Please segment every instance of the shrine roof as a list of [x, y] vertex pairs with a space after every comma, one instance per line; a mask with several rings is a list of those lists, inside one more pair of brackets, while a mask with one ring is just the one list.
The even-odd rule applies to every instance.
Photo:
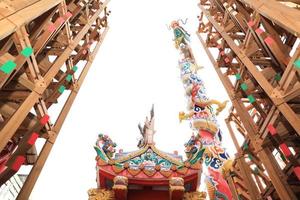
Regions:
[[173, 154], [166, 153], [158, 149], [153, 145], [148, 145], [136, 151], [131, 152], [127, 153], [123, 153], [116, 154], [115, 158], [115, 162], [120, 163], [124, 163], [128, 162], [133, 166], [138, 166], [141, 164], [143, 164], [147, 166], [154, 166], [160, 163], [164, 163], [165, 167], [172, 165], [170, 164], [179, 165], [177, 166], [183, 165], [182, 157], [177, 155]]

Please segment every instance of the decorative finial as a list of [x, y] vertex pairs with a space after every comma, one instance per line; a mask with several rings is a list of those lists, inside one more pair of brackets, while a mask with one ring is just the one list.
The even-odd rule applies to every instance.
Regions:
[[143, 127], [143, 129], [140, 123], [138, 126], [138, 127], [143, 138], [141, 138], [138, 144], [138, 147], [141, 148], [147, 145], [153, 145], [155, 144], [153, 140], [153, 135], [155, 134], [154, 125], [154, 105], [152, 105], [152, 108], [150, 112], [150, 121], [147, 116]]

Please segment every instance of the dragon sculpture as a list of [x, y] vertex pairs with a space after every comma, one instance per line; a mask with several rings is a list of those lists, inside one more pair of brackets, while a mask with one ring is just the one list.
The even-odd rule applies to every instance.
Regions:
[[[180, 112], [179, 117], [180, 121], [185, 120], [189, 120], [194, 133], [185, 145], [186, 150], [185, 150], [188, 160], [190, 160], [196, 157], [200, 157], [207, 168], [205, 183], [207, 188], [207, 192], [210, 200], [232, 200], [232, 195], [228, 185], [223, 175], [230, 169], [232, 161], [230, 159], [224, 148], [221, 147], [222, 133], [217, 123], [216, 116], [225, 108], [227, 101], [223, 102], [222, 103], [216, 100], [209, 99], [206, 93], [204, 84], [197, 72], [200, 68], [197, 65], [189, 44], [190, 40], [190, 36], [184, 28], [179, 23], [186, 24], [183, 20], [172, 21], [170, 27], [172, 28], [174, 35], [175, 47], [179, 50], [181, 57], [179, 64], [181, 78], [186, 92], [186, 97], [188, 101], [188, 112]], [[217, 105], [216, 112], [214, 110], [213, 105]]]
[[95, 147], [96, 152], [99, 152], [99, 155], [105, 155], [109, 158], [111, 158], [113, 157], [116, 150], [115, 149], [117, 145], [111, 139], [108, 135], [99, 134], [96, 142]]

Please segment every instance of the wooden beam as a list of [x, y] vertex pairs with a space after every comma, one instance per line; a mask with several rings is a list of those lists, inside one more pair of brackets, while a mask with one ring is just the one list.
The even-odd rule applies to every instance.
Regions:
[[[51, 134], [49, 139], [45, 143], [43, 148], [39, 155], [37, 160], [26, 180], [18, 196], [17, 200], [19, 200], [28, 199], [33, 188], [44, 165], [56, 139], [63, 124], [71, 107], [80, 88], [89, 70], [93, 60], [89, 60], [86, 64], [80, 76], [76, 85], [72, 90], [59, 115], [53, 127], [53, 131], [50, 132], [53, 134]], [[92, 57], [94, 57], [98, 51], [101, 45], [108, 30], [108, 28], [106, 28], [102, 35], [100, 40], [97, 44], [92, 54]]]

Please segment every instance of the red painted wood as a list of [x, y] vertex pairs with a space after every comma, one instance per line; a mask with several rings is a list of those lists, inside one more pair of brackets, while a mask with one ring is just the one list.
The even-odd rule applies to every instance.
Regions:
[[115, 198], [118, 200], [126, 200], [127, 198], [127, 191], [125, 190], [116, 189], [114, 190], [115, 196]]
[[274, 41], [272, 37], [269, 36], [263, 40], [269, 45], [271, 45]]
[[283, 143], [279, 145], [280, 148], [284, 155], [287, 157], [291, 156], [291, 153], [289, 149], [285, 143]]
[[64, 15], [68, 18], [72, 17], [72, 13], [70, 12], [68, 12]]
[[56, 26], [52, 23], [48, 26], [48, 29], [51, 33], [55, 31], [56, 30]]
[[254, 31], [259, 35], [262, 34], [264, 31], [262, 29], [258, 28]]
[[141, 190], [129, 190], [128, 195], [128, 200], [169, 200], [169, 191], [165, 191]]
[[62, 17], [60, 17], [56, 20], [61, 24], [65, 22], [65, 19]]
[[183, 199], [184, 191], [175, 190], [177, 191], [173, 191], [171, 200], [182, 200]]
[[269, 124], [268, 127], [267, 127], [272, 136], [273, 136], [277, 134], [276, 128], [272, 125], [274, 124]]
[[34, 145], [39, 135], [37, 134], [39, 133], [33, 132], [29, 139], [28, 139], [27, 143], [31, 145]]
[[40, 120], [40, 124], [44, 125], [48, 122], [50, 117], [48, 116], [50, 115], [45, 114]]
[[294, 172], [300, 182], [300, 166], [296, 166], [295, 168], [294, 166]]
[[[146, 174], [142, 172], [134, 177], [133, 178], [130, 174], [124, 173], [128, 170], [125, 170], [119, 174], [115, 174], [112, 169], [111, 166], [101, 166], [99, 170], [100, 176], [101, 177], [105, 177], [105, 178], [113, 180], [114, 177], [118, 175], [125, 176], [128, 178], [130, 184], [145, 185], [169, 185], [169, 178], [167, 178], [161, 175], [160, 179], [159, 177], [158, 179], [158, 175], [154, 177], [147, 177], [143, 176]], [[175, 172], [170, 176], [173, 177], [182, 177], [186, 183], [187, 182], [194, 180], [197, 182], [198, 178], [198, 170], [193, 170], [189, 169], [188, 173], [186, 175], [182, 175]], [[142, 177], [140, 174], [144, 174]]]
[[12, 170], [17, 171], [18, 171], [21, 166], [25, 161], [25, 157], [23, 156], [17, 156], [11, 168]]
[[249, 26], [251, 27], [255, 25], [254, 22], [255, 21], [250, 20], [248, 23]]

